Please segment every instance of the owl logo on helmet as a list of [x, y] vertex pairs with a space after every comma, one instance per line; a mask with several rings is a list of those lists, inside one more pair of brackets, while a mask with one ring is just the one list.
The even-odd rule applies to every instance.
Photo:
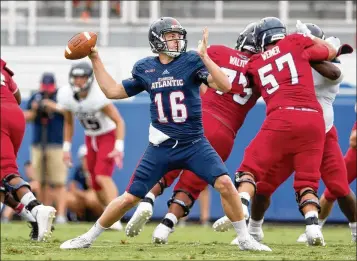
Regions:
[[94, 76], [92, 67], [89, 63], [85, 62], [79, 62], [81, 63], [74, 64], [71, 68], [69, 74], [69, 83], [74, 92], [75, 96], [79, 93], [82, 92], [89, 90], [92, 85], [94, 80]]
[[267, 17], [262, 19], [255, 25], [253, 34], [256, 48], [261, 49], [259, 50], [264, 51], [264, 47], [269, 44], [273, 43], [282, 39], [287, 35], [287, 32], [285, 24], [279, 19], [275, 17]]
[[[181, 53], [186, 52], [187, 44], [186, 36], [187, 32], [186, 31], [177, 20], [171, 17], [163, 17], [152, 23], [149, 29], [148, 37], [150, 46], [153, 53], [164, 53], [171, 57], [178, 57]], [[177, 39], [166, 39], [166, 34], [171, 32], [179, 34]], [[169, 47], [169, 43], [176, 41], [175, 47]]]
[[258, 53], [259, 51], [260, 50], [256, 48], [253, 34], [256, 23], [254, 22], [249, 24], [244, 28], [244, 29], [239, 35], [236, 44], [235, 49], [239, 51], [247, 50], [253, 53]]

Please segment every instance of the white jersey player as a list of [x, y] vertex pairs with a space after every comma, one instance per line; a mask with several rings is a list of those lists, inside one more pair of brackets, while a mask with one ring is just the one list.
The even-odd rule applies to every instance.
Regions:
[[[72, 66], [69, 75], [69, 86], [65, 86], [59, 89], [57, 97], [59, 106], [64, 110], [64, 142], [63, 146], [64, 156], [64, 160], [70, 167], [72, 164], [70, 151], [74, 125], [74, 119], [73, 114], [77, 117], [84, 129], [85, 135], [85, 141], [87, 148], [87, 166], [91, 176], [91, 184], [99, 199], [103, 206], [107, 206], [110, 202], [118, 196], [118, 191], [112, 177], [115, 164], [122, 169], [124, 152], [124, 135], [125, 129], [124, 122], [118, 111], [108, 98], [107, 99], [97, 84], [93, 84], [94, 80], [93, 70], [90, 64], [85, 62], [81, 62]], [[121, 223], [114, 223], [115, 228], [121, 229]]]

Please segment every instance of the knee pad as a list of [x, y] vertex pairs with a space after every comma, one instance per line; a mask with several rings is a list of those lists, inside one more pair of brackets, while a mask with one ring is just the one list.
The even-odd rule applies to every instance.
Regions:
[[[241, 172], [239, 171], [235, 173], [235, 177], [234, 182], [235, 187], [238, 189], [239, 185], [242, 183], [249, 183], [253, 185], [254, 189], [254, 194], [256, 193], [257, 187], [255, 181], [254, 182], [255, 177], [251, 174], [247, 172]], [[245, 175], [247, 175], [251, 176], [253, 180], [246, 178], [240, 178]]]
[[[180, 189], [181, 190], [176, 190], [174, 191], [172, 196], [168, 202], [167, 203], [168, 207], [170, 207], [170, 205], [174, 203], [177, 204], [182, 207], [184, 211], [184, 215], [183, 217], [187, 216], [190, 212], [190, 210], [194, 204], [195, 201], [192, 195], [188, 192]], [[175, 197], [178, 192], [182, 192], [186, 194], [190, 199], [192, 202], [190, 206], [188, 206], [182, 201], [175, 198]]]
[[[31, 190], [31, 188], [28, 182], [24, 181], [18, 174], [10, 174], [2, 180], [3, 184], [5, 188], [5, 191], [11, 193], [15, 199], [15, 200], [19, 201], [19, 199], [16, 194], [16, 191], [22, 187], [28, 187], [29, 190]], [[22, 179], [21, 180], [18, 184], [12, 185], [9, 182], [14, 178], [19, 177]]]
[[[318, 199], [320, 199], [319, 198], [316, 192], [310, 189], [306, 189], [300, 196], [299, 192], [296, 192], [296, 200], [298, 204], [300, 213], [304, 216], [304, 214], [302, 211], [302, 210], [305, 206], [310, 204], [311, 205], [315, 205], [317, 208], [319, 213], [321, 209]], [[300, 201], [303, 197], [304, 196], [308, 194], [314, 194], [312, 195], [316, 196], [317, 200], [313, 199], [307, 199], [301, 202]]]

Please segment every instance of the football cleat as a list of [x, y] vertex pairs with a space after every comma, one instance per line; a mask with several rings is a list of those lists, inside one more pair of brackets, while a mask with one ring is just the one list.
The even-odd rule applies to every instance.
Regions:
[[225, 232], [232, 228], [232, 224], [228, 217], [226, 216], [225, 216], [214, 222], [214, 224], [212, 226], [214, 230], [214, 231], [221, 232]]
[[308, 225], [307, 224], [305, 233], [306, 235], [308, 245], [313, 246], [325, 246], [324, 238], [322, 233], [321, 228], [319, 225]]
[[307, 243], [307, 238], [305, 233], [304, 233], [300, 235], [297, 240], [298, 243]]
[[152, 216], [153, 212], [153, 208], [151, 204], [147, 202], [141, 202], [137, 208], [131, 219], [129, 221], [125, 229], [126, 235], [129, 237], [133, 237], [138, 235], [142, 230], [144, 226], [149, 220]]
[[160, 244], [167, 244], [169, 235], [171, 233], [175, 230], [173, 229], [172, 229], [161, 223], [155, 228], [155, 229], [153, 233], [152, 240], [153, 243]]
[[31, 210], [35, 212], [35, 216], [38, 227], [38, 241], [45, 241], [52, 236], [52, 226], [56, 211], [54, 207], [49, 206], [39, 205], [35, 207]]
[[115, 230], [120, 231], [124, 228], [123, 227], [120, 220], [116, 222], [110, 227], [108, 228], [111, 230]]
[[74, 239], [68, 240], [61, 244], [60, 248], [63, 249], [73, 249], [88, 248], [91, 246], [92, 242], [86, 238], [81, 236], [75, 238]]
[[231, 242], [231, 244], [238, 245], [239, 249], [242, 250], [261, 251], [272, 251], [269, 247], [257, 241], [250, 235], [247, 237], [243, 237], [245, 238], [238, 237]]
[[260, 242], [262, 241], [264, 237], [264, 233], [263, 232], [262, 227], [253, 227], [248, 224], [248, 232], [256, 241]]
[[30, 235], [30, 239], [36, 241], [38, 240], [38, 226], [37, 222], [29, 222], [29, 224], [30, 224], [32, 228], [29, 237]]

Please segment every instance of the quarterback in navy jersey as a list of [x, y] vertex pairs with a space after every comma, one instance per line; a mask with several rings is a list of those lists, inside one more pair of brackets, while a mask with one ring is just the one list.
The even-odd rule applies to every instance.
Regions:
[[[207, 53], [208, 30], [204, 29], [203, 38], [198, 47], [198, 51], [186, 51], [187, 44], [186, 31], [175, 18], [168, 17], [162, 17], [150, 25], [148, 37], [152, 52], [159, 55], [145, 58], [138, 61], [134, 66], [131, 78], [118, 83], [108, 74], [101, 60], [95, 47], [89, 57], [92, 63], [94, 72], [99, 85], [106, 97], [112, 99], [123, 99], [137, 94], [145, 90], [149, 93], [151, 101], [150, 107], [151, 121], [149, 132], [149, 144], [136, 169], [124, 194], [111, 202], [94, 226], [86, 233], [74, 239], [66, 241], [61, 245], [62, 249], [88, 248], [101, 233], [119, 219], [129, 210], [137, 204], [147, 193], [168, 171], [176, 169], [186, 169], [190, 170], [210, 184], [220, 193], [223, 207], [237, 233], [240, 250], [271, 251], [269, 247], [255, 241], [248, 233], [239, 195], [230, 178], [226, 167], [219, 156], [203, 134], [200, 86], [204, 84], [217, 90], [224, 92], [230, 91], [231, 85], [227, 76], [209, 57]], [[169, 218], [167, 222], [176, 222]], [[131, 222], [131, 226], [137, 226]]]

